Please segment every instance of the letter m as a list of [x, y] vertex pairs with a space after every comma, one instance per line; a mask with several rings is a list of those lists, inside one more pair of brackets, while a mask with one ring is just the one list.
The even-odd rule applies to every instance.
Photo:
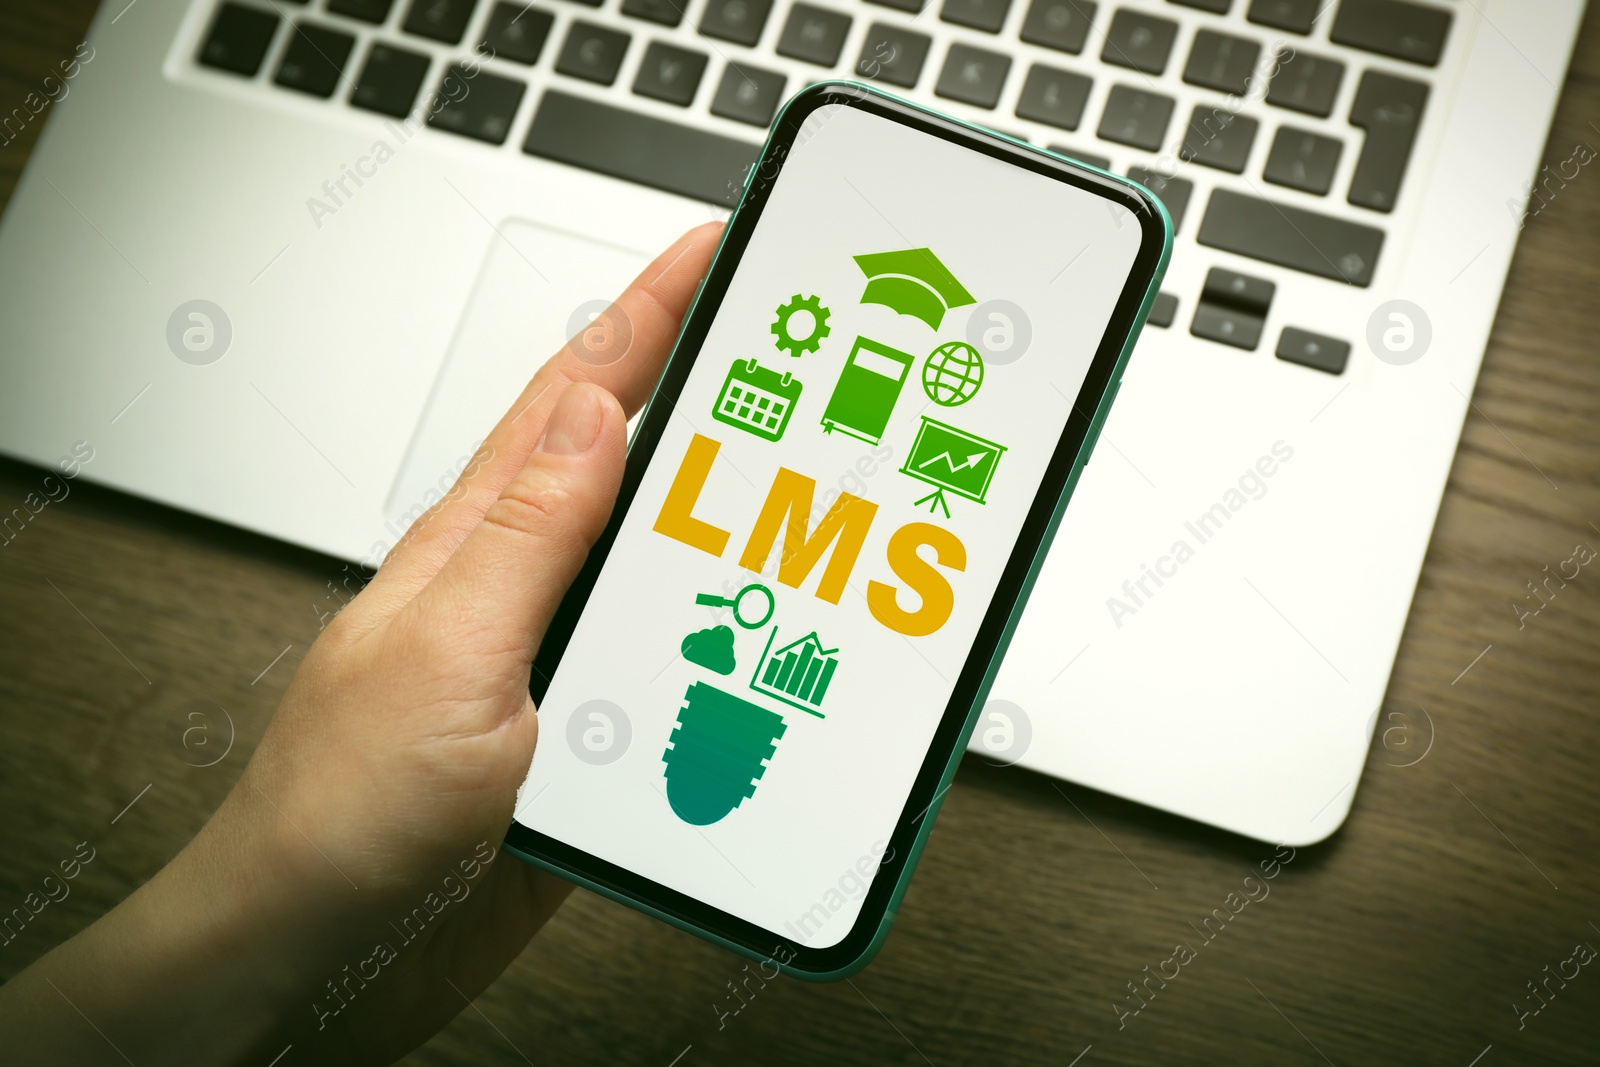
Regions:
[[785, 534], [777, 577], [779, 582], [798, 589], [830, 546], [834, 546], [815, 595], [837, 605], [842, 595], [876, 513], [877, 504], [843, 492], [812, 532], [807, 529], [816, 484], [814, 480], [780, 467], [740, 560], [741, 567], [759, 573], [770, 555], [781, 526]]

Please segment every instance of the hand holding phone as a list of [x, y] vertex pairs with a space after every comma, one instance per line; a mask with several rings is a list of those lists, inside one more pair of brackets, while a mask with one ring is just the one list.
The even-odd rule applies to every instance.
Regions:
[[1171, 250], [1171, 225], [1157, 202], [1137, 186], [853, 84], [827, 83], [801, 92], [780, 115], [634, 441], [616, 513], [544, 638], [530, 684], [542, 734], [506, 843], [513, 852], [606, 894], [798, 975], [837, 978], [863, 965], [883, 939], [1046, 548], [1108, 407]]

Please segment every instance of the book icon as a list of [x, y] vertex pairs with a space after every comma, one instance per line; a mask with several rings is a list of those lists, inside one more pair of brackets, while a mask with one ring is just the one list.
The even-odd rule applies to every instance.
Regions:
[[715, 419], [770, 441], [780, 440], [791, 418], [794, 406], [802, 392], [802, 384], [789, 373], [780, 373], [761, 366], [754, 359], [734, 361], [714, 404], [712, 415]]
[[827, 434], [837, 430], [875, 446], [879, 444], [915, 357], [865, 337], [857, 337], [851, 352], [846, 360], [821, 420]]
[[836, 648], [825, 648], [815, 631], [774, 651], [778, 631], [775, 626], [771, 632], [749, 688], [821, 718], [826, 717], [819, 710], [837, 667]]

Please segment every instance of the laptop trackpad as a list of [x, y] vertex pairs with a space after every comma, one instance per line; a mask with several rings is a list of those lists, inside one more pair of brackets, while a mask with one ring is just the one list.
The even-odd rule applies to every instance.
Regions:
[[514, 218], [499, 225], [500, 236], [491, 245], [399, 473], [384, 507], [392, 531], [404, 529], [448, 490], [478, 444], [515, 399], [539, 366], [643, 268], [649, 255]]

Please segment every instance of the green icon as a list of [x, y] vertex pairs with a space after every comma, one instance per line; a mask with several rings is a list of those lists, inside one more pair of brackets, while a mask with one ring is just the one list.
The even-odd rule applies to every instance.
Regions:
[[947, 310], [977, 302], [928, 247], [898, 251], [860, 255], [853, 258], [869, 280], [861, 299], [861, 303], [877, 303], [888, 307], [900, 314], [914, 316], [937, 331]]
[[774, 650], [778, 627], [773, 627], [756, 672], [752, 677], [750, 688], [821, 718], [825, 717], [817, 708], [821, 705], [837, 666], [836, 654], [839, 650], [824, 648], [815, 631], [798, 640]]
[[[775, 599], [770, 589], [760, 584], [751, 584], [743, 588], [731, 598], [710, 593], [696, 595], [695, 604], [700, 605], [718, 607], [731, 607], [735, 621], [741, 626], [748, 629], [755, 629], [765, 625], [771, 618], [775, 610]], [[765, 600], [765, 611], [757, 618], [748, 621], [740, 612], [740, 605], [752, 594], [759, 596]]]
[[736, 667], [734, 652], [734, 635], [731, 627], [719, 625], [689, 634], [681, 642], [681, 652], [686, 660], [722, 675], [731, 675]]
[[959, 340], [940, 345], [928, 356], [923, 367], [922, 382], [925, 393], [935, 403], [948, 408], [964, 404], [975, 396], [984, 379], [985, 365], [977, 350], [971, 345]]
[[875, 445], [879, 444], [893, 409], [915, 357], [864, 337], [858, 337], [845, 363], [821, 420], [827, 434], [837, 430]]
[[1005, 447], [923, 415], [921, 425], [909, 451], [901, 472], [935, 487], [935, 492], [916, 501], [915, 505], [929, 504], [931, 510], [942, 509], [948, 519], [950, 512], [944, 495], [946, 491], [983, 504], [999, 458], [1006, 451]]
[[[820, 303], [819, 297], [812, 295], [803, 297], [796, 292], [790, 302], [776, 308], [776, 319], [771, 326], [777, 348], [785, 350], [793, 357], [816, 352], [831, 331], [828, 322], [831, 312]], [[796, 330], [797, 321], [801, 329]]]
[[675, 814], [684, 822], [701, 827], [717, 822], [752, 796], [787, 726], [781, 716], [702, 682], [690, 684], [664, 754], [667, 799]]
[[735, 362], [730, 368], [715, 403], [712, 414], [718, 420], [770, 441], [778, 441], [783, 435], [803, 386], [788, 373], [782, 374], [759, 365], [754, 359]]

